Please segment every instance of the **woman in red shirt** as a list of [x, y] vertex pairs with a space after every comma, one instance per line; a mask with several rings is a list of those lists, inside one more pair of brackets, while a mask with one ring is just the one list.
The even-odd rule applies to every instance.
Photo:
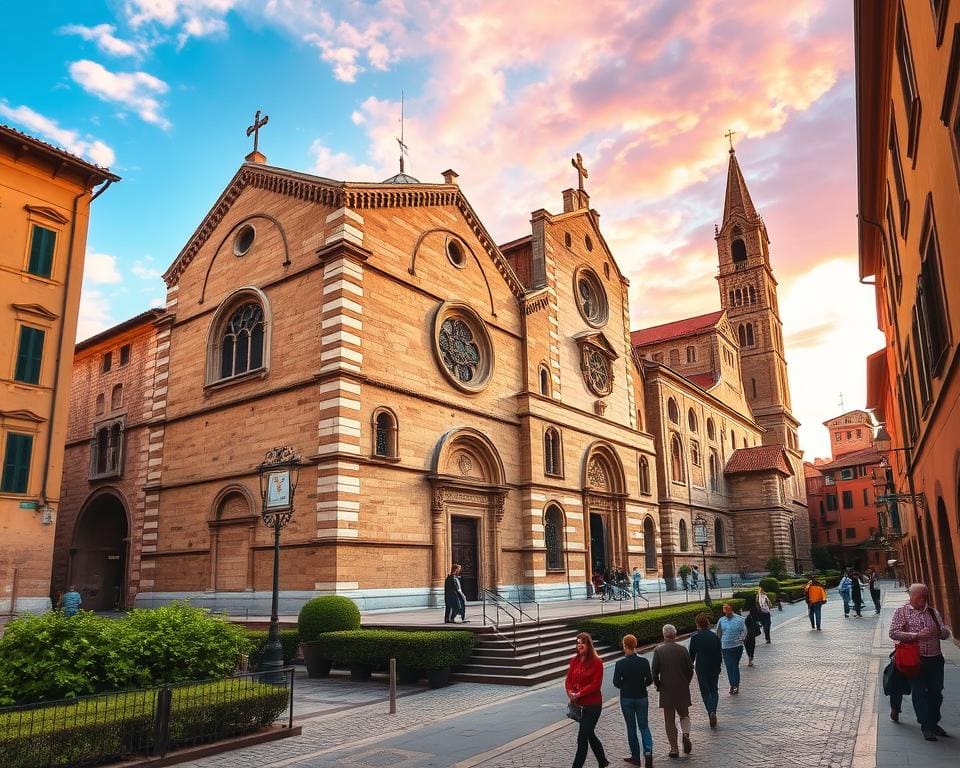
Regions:
[[588, 743], [596, 758], [600, 768], [604, 768], [609, 765], [599, 738], [594, 734], [602, 709], [601, 687], [603, 678], [603, 664], [594, 647], [591, 636], [586, 633], [579, 633], [576, 638], [576, 654], [571, 660], [566, 679], [566, 692], [571, 702], [582, 710], [577, 741], [577, 751], [572, 768], [583, 768], [586, 759]]

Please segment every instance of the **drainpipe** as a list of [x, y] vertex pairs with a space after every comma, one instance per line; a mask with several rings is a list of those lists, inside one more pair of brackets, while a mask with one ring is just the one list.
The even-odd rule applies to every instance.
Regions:
[[[54, 394], [51, 405], [45, 456], [41, 494], [42, 506], [46, 507], [49, 499], [47, 491], [50, 471], [50, 459], [52, 451], [52, 441], [58, 400], [56, 391], [58, 387], [61, 368], [63, 343], [74, 246], [76, 234], [76, 223], [79, 201], [87, 192], [86, 190], [75, 195], [72, 205], [72, 212], [68, 245], [68, 256], [67, 267], [64, 283], [63, 299], [61, 305], [60, 321], [55, 365], [54, 388]], [[113, 181], [109, 177], [91, 198], [91, 203], [111, 185]], [[59, 502], [59, 498], [54, 501]]]

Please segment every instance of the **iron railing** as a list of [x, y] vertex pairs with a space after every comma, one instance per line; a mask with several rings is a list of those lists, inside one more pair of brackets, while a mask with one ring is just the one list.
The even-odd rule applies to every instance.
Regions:
[[[490, 619], [494, 632], [510, 645], [515, 655], [517, 650], [516, 635], [516, 618], [509, 609], [516, 607], [496, 592], [485, 588], [480, 588], [480, 594], [482, 602], [483, 620], [485, 626], [488, 621], [488, 613], [487, 604], [489, 599], [491, 606], [491, 614]], [[511, 623], [512, 639], [508, 637], [501, 629], [501, 609]]]
[[248, 673], [218, 680], [183, 683], [33, 704], [0, 708], [0, 752], [3, 768], [50, 768], [90, 766], [141, 756], [164, 756], [169, 750], [223, 739], [260, 729], [279, 721], [284, 728], [293, 728], [293, 691], [294, 669], [290, 667], [268, 673]]

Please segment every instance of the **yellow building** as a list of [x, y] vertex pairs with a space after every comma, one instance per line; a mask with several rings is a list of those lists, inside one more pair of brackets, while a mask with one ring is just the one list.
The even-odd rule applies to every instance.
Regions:
[[94, 198], [119, 176], [6, 126], [0, 126], [0, 614], [42, 610], [50, 606], [50, 580], [54, 535], [54, 519], [59, 503], [68, 405], [90, 205]]

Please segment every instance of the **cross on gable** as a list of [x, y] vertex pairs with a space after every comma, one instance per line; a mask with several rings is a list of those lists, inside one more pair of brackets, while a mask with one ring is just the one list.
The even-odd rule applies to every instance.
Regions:
[[588, 178], [588, 172], [583, 163], [582, 158], [580, 153], [577, 153], [574, 159], [571, 159], [571, 163], [578, 173], [578, 188], [582, 193], [584, 190], [584, 186], [583, 182], [585, 178]]
[[261, 111], [257, 109], [253, 124], [246, 129], [246, 135], [249, 137], [252, 133], [254, 136], [254, 142], [253, 151], [254, 153], [258, 152], [258, 143], [259, 129], [265, 126], [269, 120], [269, 116], [265, 114], [261, 120]]

